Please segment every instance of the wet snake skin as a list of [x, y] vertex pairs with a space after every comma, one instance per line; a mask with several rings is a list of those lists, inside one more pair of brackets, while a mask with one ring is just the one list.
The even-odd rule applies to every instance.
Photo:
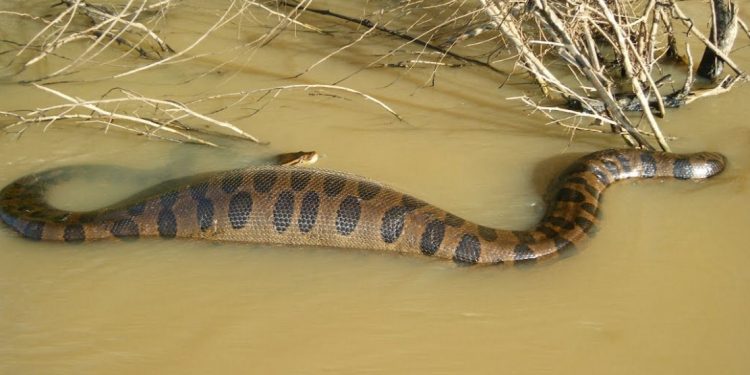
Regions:
[[470, 222], [406, 194], [401, 193], [374, 181], [342, 173], [305, 168], [276, 166], [225, 171], [167, 182], [114, 205], [89, 212], [60, 211], [45, 202], [46, 187], [69, 177], [74, 167], [64, 167], [22, 177], [0, 191], [0, 219], [28, 239], [78, 242], [109, 238], [130, 239], [142, 237], [191, 238], [252, 243], [317, 246], [385, 250], [451, 259], [459, 263], [511, 263], [537, 259], [554, 255], [579, 243], [587, 237], [596, 225], [601, 195], [606, 187], [619, 180], [664, 178], [684, 180], [701, 180], [720, 173], [725, 168], [725, 157], [716, 153], [677, 154], [634, 150], [605, 150], [584, 156], [567, 168], [550, 187], [548, 207], [542, 220], [530, 231], [513, 231], [490, 228]]

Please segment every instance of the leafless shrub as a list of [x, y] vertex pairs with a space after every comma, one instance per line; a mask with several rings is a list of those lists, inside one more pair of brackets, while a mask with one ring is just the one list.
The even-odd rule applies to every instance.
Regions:
[[[87, 65], [108, 64], [116, 60], [130, 58], [135, 54], [144, 63], [95, 80], [115, 80], [152, 69], [188, 62], [201, 56], [193, 53], [195, 47], [207, 40], [218, 30], [246, 15], [250, 9], [257, 9], [277, 19], [277, 23], [265, 33], [248, 43], [243, 43], [238, 47], [259, 46], [268, 43], [289, 25], [319, 31], [314, 27], [300, 22], [295, 19], [304, 9], [302, 5], [286, 14], [260, 2], [245, 0], [230, 0], [223, 12], [215, 21], [186, 47], [176, 51], [160, 37], [156, 27], [169, 10], [179, 5], [179, 0], [126, 0], [122, 5], [104, 5], [82, 0], [62, 0], [57, 4], [61, 11], [49, 17], [10, 11], [0, 11], [0, 17], [16, 17], [38, 24], [39, 29], [26, 43], [16, 44], [15, 57], [10, 63], [20, 64], [16, 76], [27, 68], [44, 60], [54, 58], [65, 61], [58, 68], [42, 76], [36, 76], [22, 81], [63, 101], [59, 104], [24, 110], [0, 111], [0, 116], [8, 120], [0, 129], [21, 135], [30, 125], [41, 124], [46, 129], [56, 124], [75, 122], [101, 126], [105, 131], [116, 129], [160, 139], [217, 146], [200, 135], [204, 128], [213, 129], [254, 142], [261, 141], [230, 122], [219, 119], [216, 115], [230, 108], [221, 104], [230, 99], [233, 107], [248, 102], [270, 101], [284, 91], [328, 90], [356, 96], [376, 104], [400, 120], [399, 116], [385, 104], [371, 96], [343, 86], [317, 85], [289, 85], [206, 96], [183, 103], [177, 100], [148, 97], [116, 86], [98, 99], [84, 99], [67, 94], [53, 87], [51, 80], [81, 71], [84, 77]], [[99, 61], [102, 56], [112, 56], [111, 51], [116, 48], [122, 49], [120, 54], [106, 62]], [[190, 108], [191, 103], [207, 105], [213, 109], [203, 112]], [[89, 78], [79, 78], [72, 82], [85, 82]], [[72, 44], [79, 48], [68, 51]]]
[[[514, 97], [547, 117], [550, 122], [571, 129], [621, 135], [631, 146], [653, 149], [650, 139], [655, 139], [661, 149], [668, 150], [668, 140], [659, 127], [657, 119], [666, 115], [666, 109], [679, 107], [697, 99], [726, 92], [736, 83], [746, 79], [745, 73], [729, 56], [737, 31], [738, 23], [747, 29], [737, 16], [737, 7], [728, 0], [712, 0], [713, 20], [709, 37], [673, 0], [614, 1], [610, 0], [535, 0], [521, 1], [477, 0], [473, 6], [462, 2], [448, 1], [432, 5], [444, 8], [438, 17], [426, 15], [424, 1], [400, 1], [400, 7], [371, 12], [360, 18], [309, 7], [306, 11], [367, 26], [363, 36], [375, 29], [402, 38], [405, 42], [370, 64], [410, 69], [416, 66], [432, 66], [435, 71], [443, 67], [476, 64], [497, 72], [502, 60], [495, 57], [500, 49], [513, 51], [516, 64], [538, 84], [541, 94], [533, 93]], [[716, 82], [707, 88], [696, 88], [689, 42], [704, 45], [705, 51], [698, 74]], [[393, 62], [386, 60], [411, 46], [424, 48], [417, 58]], [[388, 16], [396, 11], [410, 16], [411, 24], [396, 26]], [[674, 74], [685, 81], [679, 88], [664, 92]], [[724, 63], [732, 69], [732, 74], [719, 78]], [[646, 130], [640, 125], [634, 111], [644, 118], [650, 127]], [[280, 5], [297, 6], [292, 0], [279, 0]], [[667, 66], [676, 72], [663, 74]]]
[[[497, 0], [453, 1], [402, 0], [377, 9], [371, 2], [362, 2], [362, 11], [356, 16], [330, 9], [315, 8], [313, 0], [229, 0], [211, 24], [183, 48], [174, 49], [160, 36], [159, 27], [166, 14], [182, 6], [180, 0], [123, 0], [117, 5], [100, 5], [87, 0], [60, 0], [57, 12], [45, 16], [0, 10], [0, 17], [13, 17], [38, 25], [38, 31], [23, 43], [5, 43], [14, 47], [1, 53], [15, 55], [9, 64], [19, 66], [15, 75], [44, 60], [63, 61], [45, 74], [23, 79], [67, 102], [63, 105], [1, 114], [13, 120], [10, 129], [34, 123], [51, 124], [60, 119], [78, 119], [141, 132], [198, 141], [189, 131], [192, 122], [210, 125], [250, 140], [256, 139], [234, 125], [190, 109], [189, 103], [206, 103], [216, 99], [237, 98], [237, 103], [264, 92], [266, 97], [297, 88], [337, 90], [372, 101], [400, 119], [398, 115], [384, 103], [367, 94], [342, 86], [349, 78], [369, 68], [413, 69], [424, 66], [432, 71], [426, 85], [432, 84], [439, 69], [477, 65], [487, 70], [489, 78], [502, 84], [511, 77], [503, 67], [513, 62], [512, 75], [524, 71], [540, 90], [513, 97], [546, 116], [549, 122], [569, 129], [621, 135], [628, 144], [636, 147], [669, 149], [668, 140], [657, 122], [668, 110], [688, 104], [697, 99], [724, 93], [746, 78], [745, 73], [729, 56], [739, 25], [747, 29], [737, 15], [737, 7], [728, 0], [712, 0], [712, 25], [706, 33], [672, 0], [548, 0], [506, 1]], [[198, 48], [224, 27], [238, 24], [247, 19], [257, 20], [256, 11], [265, 15], [265, 31], [247, 40], [238, 40], [235, 50], [246, 52], [268, 45], [282, 33], [301, 29], [322, 33], [315, 23], [326, 17], [355, 26], [360, 34], [332, 50], [292, 78], [306, 75], [332, 58], [380, 34], [403, 40], [366, 65], [327, 85], [290, 85], [225, 94], [211, 94], [183, 105], [172, 99], [150, 98], [115, 88], [120, 97], [85, 100], [69, 96], [48, 86], [62, 76], [85, 83], [87, 66], [137, 57], [139, 62], [96, 80], [115, 80], [150, 70], [181, 64], [218, 51], [198, 52]], [[698, 73], [711, 80], [696, 86], [690, 43], [703, 45], [705, 50]], [[154, 112], [147, 119], [135, 113], [149, 107]], [[682, 82], [677, 88], [667, 84], [674, 77]], [[212, 114], [226, 110], [217, 102]], [[721, 76], [724, 64], [732, 73]]]

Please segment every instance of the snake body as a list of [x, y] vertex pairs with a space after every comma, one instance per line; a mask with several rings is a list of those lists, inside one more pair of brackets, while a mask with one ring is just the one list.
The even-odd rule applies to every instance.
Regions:
[[601, 194], [608, 185], [620, 180], [665, 178], [685, 180], [701, 180], [720, 173], [727, 163], [721, 154], [706, 152], [680, 155], [669, 153], [634, 150], [604, 150], [581, 157], [565, 170], [550, 187], [548, 207], [542, 220], [530, 231], [514, 231], [490, 228], [470, 222], [409, 195], [401, 193], [374, 181], [342, 173], [314, 169], [276, 166], [218, 172], [163, 184], [117, 204], [89, 212], [63, 211], [50, 206], [45, 199], [46, 187], [67, 177], [71, 168], [64, 167], [22, 177], [0, 191], [0, 219], [28, 239], [77, 242], [110, 238], [130, 239], [142, 237], [190, 238], [270, 244], [301, 245], [382, 250], [419, 254], [450, 259], [460, 263], [510, 263], [542, 258], [556, 254], [581, 242], [596, 225]]

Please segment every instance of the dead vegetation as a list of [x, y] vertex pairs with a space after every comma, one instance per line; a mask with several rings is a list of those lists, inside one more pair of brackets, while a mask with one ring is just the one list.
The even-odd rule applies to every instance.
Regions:
[[[535, 82], [539, 89], [512, 96], [557, 125], [573, 130], [616, 134], [633, 147], [669, 149], [668, 140], [658, 123], [672, 109], [699, 99], [727, 92], [747, 75], [730, 57], [739, 26], [748, 32], [730, 0], [711, 0], [711, 23], [693, 21], [675, 0], [609, 1], [605, 0], [441, 1], [406, 0], [382, 3], [364, 2], [358, 15], [344, 10], [317, 8], [314, 0], [290, 1], [227, 0], [212, 22], [180, 49], [171, 47], [164, 32], [169, 15], [193, 4], [186, 0], [128, 0], [106, 5], [82, 0], [63, 0], [37, 3], [32, 13], [0, 8], [0, 18], [32, 30], [25, 40], [0, 39], [4, 79], [34, 87], [58, 98], [62, 103], [25, 110], [2, 109], [3, 129], [21, 134], [26, 127], [36, 124], [46, 127], [65, 121], [82, 122], [168, 139], [213, 145], [201, 137], [200, 132], [214, 129], [252, 141], [259, 141], [241, 126], [219, 117], [228, 107], [263, 102], [289, 90], [326, 90], [369, 100], [400, 119], [394, 110], [377, 98], [342, 85], [352, 76], [372, 68], [409, 69], [424, 67], [431, 69], [433, 79], [440, 69], [480, 66], [501, 85], [513, 77]], [[357, 71], [347, 73], [331, 84], [294, 84], [208, 95], [181, 101], [173, 98], [151, 98], [119, 87], [117, 81], [156, 69], [167, 69], [215, 52], [205, 50], [215, 32], [230, 26], [240, 31], [245, 23], [261, 24], [263, 32], [238, 39], [234, 49], [247, 58], [282, 34], [301, 30], [324, 34], [319, 24], [332, 22], [354, 29], [358, 36], [342, 41], [339, 48], [321, 52], [321, 59], [290, 79], [297, 79], [357, 45], [384, 42], [379, 36], [388, 36], [388, 51]], [[97, 99], [83, 99], [66, 93], [53, 85], [86, 82], [113, 82], [112, 89]], [[697, 69], [690, 49], [700, 47], [704, 52]], [[106, 67], [107, 74], [90, 74], [92, 67]], [[325, 31], [335, 38], [337, 31]], [[221, 70], [221, 64], [209, 70]]]

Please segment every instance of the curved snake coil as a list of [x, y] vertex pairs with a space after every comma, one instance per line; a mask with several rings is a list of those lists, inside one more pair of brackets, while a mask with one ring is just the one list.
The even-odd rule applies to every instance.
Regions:
[[505, 263], [537, 259], [555, 254], [582, 241], [596, 224], [601, 194], [606, 187], [619, 180], [664, 178], [700, 180], [720, 173], [725, 168], [725, 157], [716, 153], [677, 154], [634, 150], [606, 150], [587, 155], [577, 160], [551, 185], [548, 196], [552, 198], [543, 219], [530, 231], [513, 231], [490, 228], [472, 223], [406, 194], [400, 193], [374, 181], [336, 172], [294, 167], [268, 167], [234, 170], [180, 179], [182, 185], [175, 188], [175, 180], [158, 186], [172, 186], [165, 190], [155, 187], [117, 204], [90, 212], [73, 212], [56, 209], [45, 203], [46, 186], [71, 177], [71, 167], [64, 167], [22, 177], [0, 191], [0, 219], [28, 239], [76, 242], [116, 237], [123, 239], [142, 237], [189, 238], [271, 244], [302, 245], [383, 250], [420, 254], [450, 259], [462, 263]]

